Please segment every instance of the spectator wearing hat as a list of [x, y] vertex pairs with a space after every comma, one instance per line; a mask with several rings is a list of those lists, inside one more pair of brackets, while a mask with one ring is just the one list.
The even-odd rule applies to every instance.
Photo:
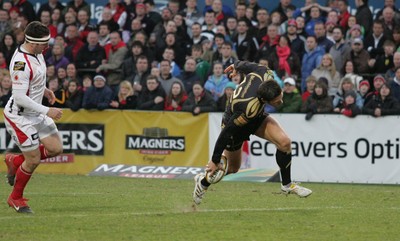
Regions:
[[305, 50], [305, 39], [303, 36], [299, 36], [297, 33], [297, 24], [296, 20], [292, 19], [289, 19], [287, 23], [287, 30], [285, 35], [289, 38], [290, 41], [291, 51], [297, 54], [300, 60], [302, 60]]
[[373, 18], [372, 13], [368, 5], [368, 0], [355, 0], [356, 9], [356, 13], [355, 15], [357, 23], [364, 27], [366, 36], [367, 36], [370, 34], [373, 21]]
[[389, 85], [392, 91], [391, 91], [393, 96], [396, 100], [400, 102], [400, 67], [397, 67], [395, 71], [395, 76], [393, 80], [394, 81], [389, 82]]
[[352, 50], [346, 55], [345, 59], [346, 63], [349, 60], [353, 62], [354, 64], [354, 73], [361, 75], [361, 76], [369, 73], [369, 66], [368, 64], [370, 57], [369, 53], [363, 48], [363, 42], [360, 38], [356, 38], [352, 41], [351, 48]]
[[367, 35], [366, 36], [364, 40], [364, 49], [366, 49], [369, 53], [371, 58], [376, 58], [377, 55], [380, 55], [384, 53], [383, 45], [387, 38], [384, 34], [384, 26], [382, 21], [380, 20], [375, 20], [373, 23], [372, 33], [371, 33]]
[[328, 95], [331, 96], [335, 96], [335, 95], [338, 90], [340, 82], [340, 75], [336, 68], [335, 64], [331, 55], [330, 54], [327, 54], [323, 55], [321, 63], [317, 68], [312, 71], [311, 75], [315, 76], [318, 79], [322, 77], [326, 78], [328, 82]]
[[[355, 38], [359, 38], [363, 39], [364, 37], [364, 32], [362, 27], [358, 24], [354, 23], [351, 28], [350, 27], [346, 34], [346, 38], [345, 38], [350, 45], [351, 45], [353, 39], [354, 40]], [[350, 23], [354, 20], [355, 22], [355, 17], [351, 16], [349, 19], [349, 23]]]
[[224, 90], [224, 92], [222, 96], [218, 98], [217, 103], [217, 110], [221, 112], [224, 112], [228, 104], [229, 100], [233, 94], [233, 93], [237, 86], [237, 84], [232, 82], [228, 82], [225, 87]]
[[301, 110], [301, 112], [306, 113], [306, 117], [305, 115], [306, 120], [310, 120], [314, 114], [325, 113], [330, 113], [333, 111], [332, 100], [330, 96], [328, 96], [328, 89], [326, 84], [320, 81], [318, 81], [315, 86], [314, 92], [312, 94], [303, 104]]
[[283, 97], [283, 103], [276, 108], [277, 113], [300, 113], [300, 112], [302, 105], [302, 99], [296, 87], [296, 81], [291, 77], [289, 77], [284, 80]]
[[301, 74], [302, 79], [301, 84], [301, 90], [303, 93], [306, 89], [306, 78], [311, 75], [312, 71], [316, 68], [321, 64], [322, 57], [324, 54], [324, 50], [317, 46], [316, 36], [308, 36], [306, 42], [306, 52], [303, 57], [302, 61]]
[[344, 38], [343, 29], [339, 26], [335, 26], [332, 31], [334, 44], [330, 49], [329, 54], [331, 54], [334, 60], [336, 66], [338, 70], [342, 69], [344, 65], [344, 59], [347, 54], [351, 51], [351, 49], [350, 45], [346, 44]]
[[111, 88], [106, 84], [106, 78], [102, 75], [96, 75], [93, 79], [93, 85], [87, 89], [84, 93], [82, 105], [83, 108], [88, 110], [91, 109], [103, 110], [109, 108], [109, 104], [111, 103], [113, 96], [113, 92]]
[[366, 103], [362, 110], [363, 113], [366, 114], [376, 117], [378, 117], [390, 115], [399, 115], [400, 113], [400, 105], [396, 98], [393, 97], [391, 91], [389, 84], [385, 83], [379, 88], [378, 95], [373, 98], [367, 102]]
[[390, 40], [386, 40], [383, 45], [383, 48], [384, 52], [380, 54], [377, 54], [375, 58], [371, 58], [369, 61], [369, 65], [371, 70], [371, 73], [375, 73], [384, 74], [390, 69], [394, 67], [393, 59], [393, 55], [395, 50], [395, 44]]
[[[349, 91], [353, 91], [356, 92], [357, 90], [354, 85], [351, 79], [349, 78], [343, 78], [340, 83], [339, 86], [338, 90], [333, 99], [333, 102], [334, 112], [339, 112], [339, 114], [341, 110], [345, 105], [345, 93]], [[361, 108], [363, 107], [363, 103], [362, 98], [361, 96], [356, 96], [355, 98], [355, 102], [358, 107]]]
[[366, 95], [364, 104], [368, 103], [369, 101], [377, 96], [378, 96], [379, 92], [379, 88], [380, 89], [382, 85], [386, 83], [386, 79], [381, 75], [378, 75], [374, 77], [373, 82], [373, 90], [372, 88], [368, 94]]
[[343, 96], [343, 104], [339, 106], [334, 109], [334, 112], [343, 114], [344, 115], [348, 117], [354, 117], [361, 113], [361, 109], [356, 103], [357, 94], [356, 93], [354, 90], [349, 90], [345, 92]]
[[362, 80], [359, 84], [358, 90], [357, 93], [361, 98], [362, 107], [363, 106], [365, 105], [365, 99], [367, 95], [368, 94], [370, 89], [370, 85], [368, 80]]

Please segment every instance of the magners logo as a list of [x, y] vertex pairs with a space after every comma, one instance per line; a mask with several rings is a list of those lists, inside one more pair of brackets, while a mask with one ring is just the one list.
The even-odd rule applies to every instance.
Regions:
[[126, 135], [126, 149], [134, 150], [138, 150], [142, 154], [155, 154], [162, 155], [169, 154], [173, 151], [185, 151], [185, 136], [168, 136], [168, 130], [165, 128], [152, 127], [154, 128], [143, 128], [143, 135]]

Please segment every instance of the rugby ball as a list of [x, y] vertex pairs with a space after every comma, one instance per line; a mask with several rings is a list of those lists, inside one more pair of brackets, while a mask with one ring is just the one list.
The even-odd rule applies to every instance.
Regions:
[[211, 184], [215, 184], [219, 182], [226, 174], [228, 169], [228, 162], [225, 156], [221, 156], [220, 164], [221, 162], [223, 169], [224, 170], [219, 169], [213, 173], [213, 175], [210, 174], [210, 172], [206, 172], [206, 180]]

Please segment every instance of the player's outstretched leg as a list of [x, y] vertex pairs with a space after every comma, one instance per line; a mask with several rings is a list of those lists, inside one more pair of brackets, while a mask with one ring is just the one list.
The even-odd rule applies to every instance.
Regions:
[[282, 181], [281, 187], [281, 191], [286, 194], [295, 194], [299, 196], [300, 197], [306, 197], [312, 194], [312, 191], [309, 189], [301, 186], [297, 183], [291, 181], [291, 162], [292, 156], [291, 152], [287, 153], [285, 153], [279, 150], [277, 150], [276, 155], [276, 160], [280, 168], [281, 175]]

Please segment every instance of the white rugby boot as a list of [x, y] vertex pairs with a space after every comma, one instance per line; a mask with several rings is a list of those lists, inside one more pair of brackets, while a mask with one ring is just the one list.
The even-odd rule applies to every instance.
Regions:
[[205, 177], [205, 174], [203, 173], [199, 173], [194, 177], [195, 185], [193, 193], [193, 200], [196, 205], [198, 205], [201, 203], [202, 199], [204, 196], [207, 190], [207, 187], [205, 187], [201, 184], [201, 180]]
[[295, 194], [299, 196], [300, 197], [307, 197], [312, 194], [312, 190], [309, 189], [301, 186], [298, 184], [300, 183], [292, 182], [291, 181], [290, 185], [281, 185], [281, 191], [285, 194]]

